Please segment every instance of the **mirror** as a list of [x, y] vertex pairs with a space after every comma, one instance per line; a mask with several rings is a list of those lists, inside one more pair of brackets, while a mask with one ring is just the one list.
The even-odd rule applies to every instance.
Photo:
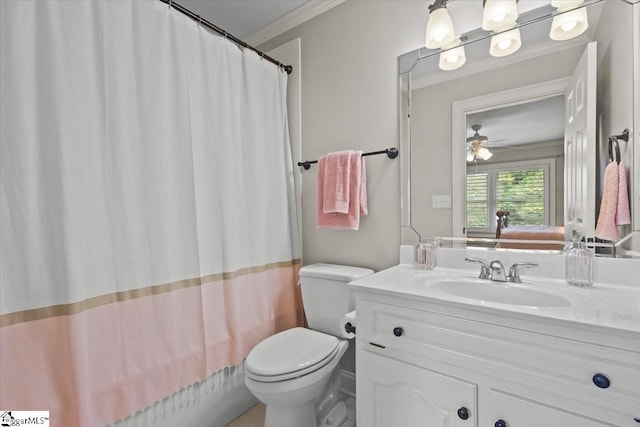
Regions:
[[[523, 239], [546, 231], [544, 238], [564, 240], [564, 120], [565, 98], [561, 94], [542, 99], [528, 99], [521, 104], [501, 107], [475, 113], [466, 113], [466, 191], [465, 195], [466, 215], [466, 235], [475, 238]], [[495, 212], [502, 212], [498, 229]]]
[[[402, 243], [411, 244], [421, 236], [496, 237], [495, 211], [502, 210], [494, 197], [481, 208], [487, 213], [480, 219], [467, 217], [467, 177], [484, 178], [483, 172], [495, 182], [499, 169], [513, 171], [519, 168], [542, 168], [547, 190], [539, 203], [544, 205], [542, 216], [522, 226], [562, 228], [559, 239], [566, 240], [575, 229], [593, 238], [602, 191], [604, 168], [608, 162], [607, 139], [627, 128], [632, 129], [630, 142], [619, 142], [622, 161], [633, 168], [634, 110], [633, 99], [634, 57], [637, 53], [633, 14], [637, 15], [640, 4], [597, 0], [585, 2], [589, 19], [589, 28], [582, 36], [561, 42], [549, 40], [550, 23], [557, 11], [547, 4], [519, 15], [522, 49], [509, 56], [498, 58], [489, 56], [490, 35], [481, 30], [473, 30], [463, 35], [466, 63], [455, 71], [442, 71], [439, 67], [440, 51], [423, 48], [400, 56], [401, 136], [404, 153], [402, 172]], [[576, 83], [571, 80], [583, 55], [592, 41], [596, 41], [593, 61], [597, 68], [595, 72], [594, 110], [585, 124], [594, 134], [590, 149], [574, 150], [590, 154], [591, 160], [568, 160], [565, 151], [573, 148], [559, 148], [559, 141], [573, 141], [564, 113], [552, 114], [563, 120], [561, 125], [543, 123], [545, 112], [558, 108], [558, 100], [563, 100], [559, 110], [567, 110], [568, 97], [575, 96]], [[490, 160], [476, 159], [468, 163], [469, 148], [473, 151], [472, 125], [480, 124], [478, 135], [487, 137], [489, 147], [475, 146], [495, 150]], [[632, 231], [640, 227], [637, 211], [638, 185], [633, 185], [631, 201], [636, 218], [633, 225], [618, 227], [619, 239], [634, 248], [639, 240]], [[532, 135], [536, 131], [554, 127], [556, 134]], [[453, 2], [448, 6], [455, 25], [458, 21], [454, 8], [459, 2]], [[510, 133], [499, 132], [500, 120], [510, 125]], [[593, 180], [590, 187], [583, 185], [585, 175]], [[510, 212], [511, 222], [523, 216]], [[631, 168], [629, 184], [638, 173]], [[527, 240], [534, 236], [523, 234], [515, 238]], [[534, 145], [526, 149], [522, 136]], [[509, 147], [500, 149], [498, 140], [503, 140]], [[582, 165], [593, 162], [591, 172]], [[524, 117], [523, 121], [515, 121], [518, 116]], [[535, 157], [524, 157], [533, 152]], [[472, 194], [482, 199], [477, 191]]]

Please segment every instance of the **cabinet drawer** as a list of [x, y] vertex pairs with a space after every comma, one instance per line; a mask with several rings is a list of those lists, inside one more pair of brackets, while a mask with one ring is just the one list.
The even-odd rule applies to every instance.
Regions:
[[618, 420], [603, 412], [599, 420], [568, 411], [562, 408], [547, 405], [525, 398], [495, 390], [490, 390], [490, 418], [487, 422], [487, 426], [508, 427], [529, 427], [552, 426], [581, 427], [609, 427], [613, 426], [628, 427], [634, 427], [638, 425], [631, 416], [627, 417], [616, 417], [623, 420]]
[[[358, 339], [381, 346], [393, 348], [416, 354], [426, 354], [476, 369], [485, 374], [500, 376], [507, 374], [538, 384], [541, 388], [561, 385], [580, 388], [584, 397], [597, 401], [604, 398], [620, 403], [627, 407], [640, 401], [640, 353], [592, 344], [552, 335], [507, 327], [434, 312], [417, 310], [360, 299], [357, 306], [358, 320]], [[598, 374], [607, 378], [597, 382], [603, 388], [596, 386], [592, 378]]]

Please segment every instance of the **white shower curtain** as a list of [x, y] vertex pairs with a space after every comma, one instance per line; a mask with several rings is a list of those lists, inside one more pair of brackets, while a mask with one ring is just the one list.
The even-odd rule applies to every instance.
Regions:
[[299, 255], [293, 186], [293, 174], [286, 115], [286, 74], [254, 53], [240, 48], [158, 1], [9, 1], [0, 1], [0, 232], [0, 407], [4, 410], [49, 410], [54, 426], [98, 426], [131, 414], [226, 367], [240, 364], [252, 346], [268, 335], [301, 323], [301, 309], [296, 285]]

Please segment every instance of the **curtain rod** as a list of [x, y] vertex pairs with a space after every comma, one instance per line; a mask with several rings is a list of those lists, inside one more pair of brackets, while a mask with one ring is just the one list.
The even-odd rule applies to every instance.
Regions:
[[[395, 159], [398, 155], [398, 149], [394, 147], [378, 151], [363, 153], [362, 156], [367, 156], [374, 155], [385, 154], [391, 159]], [[310, 165], [318, 163], [318, 160], [314, 160], [311, 161], [298, 162], [297, 165], [304, 168], [304, 170], [310, 170]]]
[[289, 74], [293, 71], [293, 67], [290, 65], [285, 65], [261, 51], [245, 42], [230, 34], [225, 30], [219, 27], [172, 0], [159, 0], [178, 11], [211, 30], [223, 36], [241, 47], [252, 50], [265, 59], [281, 68]]

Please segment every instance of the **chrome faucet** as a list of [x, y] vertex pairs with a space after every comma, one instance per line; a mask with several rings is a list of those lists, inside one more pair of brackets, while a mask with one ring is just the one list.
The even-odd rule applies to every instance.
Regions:
[[480, 263], [481, 265], [481, 270], [479, 276], [480, 279], [489, 279], [490, 277], [490, 271], [489, 267], [483, 260], [475, 258], [468, 258], [468, 257], [464, 260], [468, 262]]
[[505, 269], [503, 263], [499, 260], [492, 261], [488, 264], [484, 261], [480, 259], [467, 257], [464, 261], [477, 263], [481, 264], [481, 270], [478, 277], [481, 279], [505, 282], [522, 283], [519, 273], [519, 267], [536, 267], [539, 265], [534, 262], [516, 262], [510, 267], [508, 275], [505, 274]]
[[494, 281], [498, 281], [505, 282], [507, 281], [507, 276], [506, 278], [504, 266], [502, 262], [498, 260], [494, 260], [489, 265], [491, 272], [490, 280]]
[[522, 283], [519, 273], [519, 267], [537, 267], [539, 263], [533, 262], [516, 262], [510, 267], [509, 271], [509, 275], [508, 277], [510, 282], [518, 283]]

